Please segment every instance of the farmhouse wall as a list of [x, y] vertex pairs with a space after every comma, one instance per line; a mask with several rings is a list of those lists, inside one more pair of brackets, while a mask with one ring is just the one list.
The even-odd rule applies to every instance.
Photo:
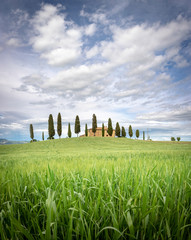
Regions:
[[[95, 135], [95, 137], [102, 137], [102, 127], [98, 127], [96, 130]], [[108, 136], [110, 135], [107, 133], [108, 128], [107, 130], [107, 127], [104, 127], [104, 137], [115, 137], [115, 130], [113, 130], [113, 132], [112, 136]], [[88, 136], [94, 136], [94, 133], [92, 132], [92, 128], [90, 129], [88, 129]]]

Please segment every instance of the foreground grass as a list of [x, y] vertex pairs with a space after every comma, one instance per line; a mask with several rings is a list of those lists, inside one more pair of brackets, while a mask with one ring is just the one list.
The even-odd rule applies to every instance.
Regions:
[[1, 239], [191, 239], [191, 152], [190, 143], [177, 143], [147, 142], [124, 139], [80, 138], [76, 139], [65, 139], [22, 145], [0, 146], [0, 233]]

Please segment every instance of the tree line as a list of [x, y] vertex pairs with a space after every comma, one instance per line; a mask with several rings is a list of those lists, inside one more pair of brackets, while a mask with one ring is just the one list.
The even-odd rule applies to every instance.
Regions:
[[[48, 135], [49, 135], [47, 139], [54, 139], [55, 133], [54, 122], [52, 114], [50, 114], [48, 120]], [[120, 126], [118, 122], [116, 123], [115, 132], [115, 136], [118, 137], [126, 137], [126, 131], [124, 127], [122, 125], [121, 129]], [[62, 118], [60, 113], [58, 113], [57, 120], [57, 133], [59, 137], [60, 138], [61, 138], [62, 132]], [[81, 132], [81, 128], [79, 116], [77, 115], [75, 119], [74, 129], [75, 135], [76, 133], [78, 138], [78, 134]], [[97, 119], [95, 114], [93, 114], [92, 119], [92, 132], [94, 133], [94, 137], [97, 129]], [[112, 121], [110, 117], [108, 120], [108, 126], [107, 133], [112, 137], [114, 128], [113, 130]], [[38, 140], [34, 139], [34, 133], [33, 126], [34, 125], [30, 124], [30, 134], [31, 142], [37, 141]], [[69, 122], [68, 124], [68, 130], [67, 134], [70, 139], [72, 137], [71, 126]], [[133, 130], [131, 125], [129, 125], [128, 132], [130, 138], [134, 137], [133, 136]], [[103, 122], [102, 124], [102, 137], [104, 137], [105, 133], [105, 127]], [[85, 125], [85, 135], [87, 138], [88, 134], [88, 131], [87, 122]], [[140, 133], [138, 129], [135, 132], [136, 138], [138, 139], [140, 135]], [[143, 130], [143, 140], [145, 140], [145, 133]], [[44, 132], [42, 132], [42, 140], [44, 140]]]
[[175, 137], [171, 137], [171, 141], [176, 141], [177, 138], [177, 141], [180, 141], [181, 139], [182, 138], [178, 137], [175, 139]]

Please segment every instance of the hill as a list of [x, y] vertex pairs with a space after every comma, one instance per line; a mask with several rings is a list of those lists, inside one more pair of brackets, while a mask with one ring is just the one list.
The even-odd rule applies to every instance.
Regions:
[[49, 140], [38, 142], [29, 143], [22, 145], [0, 146], [0, 154], [3, 150], [4, 153], [11, 154], [15, 153], [18, 157], [21, 153], [25, 152], [25, 156], [28, 152], [30, 156], [32, 154], [37, 155], [41, 158], [44, 156], [53, 156], [64, 155], [87, 154], [99, 154], [97, 153], [104, 154], [114, 153], [143, 152], [150, 152], [154, 151], [158, 152], [158, 151], [162, 152], [167, 151], [187, 151], [191, 150], [191, 142], [174, 142], [168, 141], [164, 142], [160, 141], [159, 142], [155, 141], [147, 141], [137, 140], [125, 138], [117, 138], [87, 137], [82, 138], [69, 138], [61, 139]]

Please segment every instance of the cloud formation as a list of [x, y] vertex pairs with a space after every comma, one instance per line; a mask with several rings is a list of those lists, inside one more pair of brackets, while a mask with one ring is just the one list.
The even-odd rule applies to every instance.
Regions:
[[[100, 119], [104, 121], [104, 117], [112, 116], [114, 121], [121, 121], [127, 128], [130, 121], [141, 129], [149, 124], [157, 132], [157, 126], [161, 125], [167, 130], [168, 122], [177, 130], [185, 120], [190, 123], [189, 112], [190, 73], [191, 55], [190, 47], [191, 37], [191, 19], [183, 14], [176, 15], [176, 17], [168, 21], [136, 21], [136, 16], [128, 15], [122, 19], [123, 8], [132, 8], [132, 1], [123, 1], [114, 12], [101, 8], [89, 12], [87, 7], [82, 5], [78, 12], [78, 16], [72, 19], [66, 7], [60, 4], [43, 3], [31, 16], [26, 10], [17, 9], [11, 12], [15, 21], [15, 31], [9, 29], [3, 37], [5, 44], [0, 47], [0, 52], [9, 57], [10, 67], [14, 60], [14, 71], [18, 73], [14, 75], [12, 71], [3, 74], [0, 80], [4, 85], [4, 89], [9, 90], [3, 78], [15, 80], [11, 82], [14, 100], [18, 94], [19, 103], [24, 99], [27, 111], [32, 109], [36, 120], [38, 115], [37, 111], [41, 112], [39, 118], [43, 120], [43, 114], [47, 115], [50, 109], [55, 113], [64, 109], [66, 115], [73, 116], [69, 120], [75, 117], [73, 112], [79, 112], [84, 119], [91, 118], [91, 111], [97, 113]], [[22, 122], [15, 120], [10, 123], [13, 127]], [[191, 130], [187, 123], [187, 131]], [[122, 13], [118, 19], [117, 14]], [[3, 98], [7, 99], [4, 92]]]

